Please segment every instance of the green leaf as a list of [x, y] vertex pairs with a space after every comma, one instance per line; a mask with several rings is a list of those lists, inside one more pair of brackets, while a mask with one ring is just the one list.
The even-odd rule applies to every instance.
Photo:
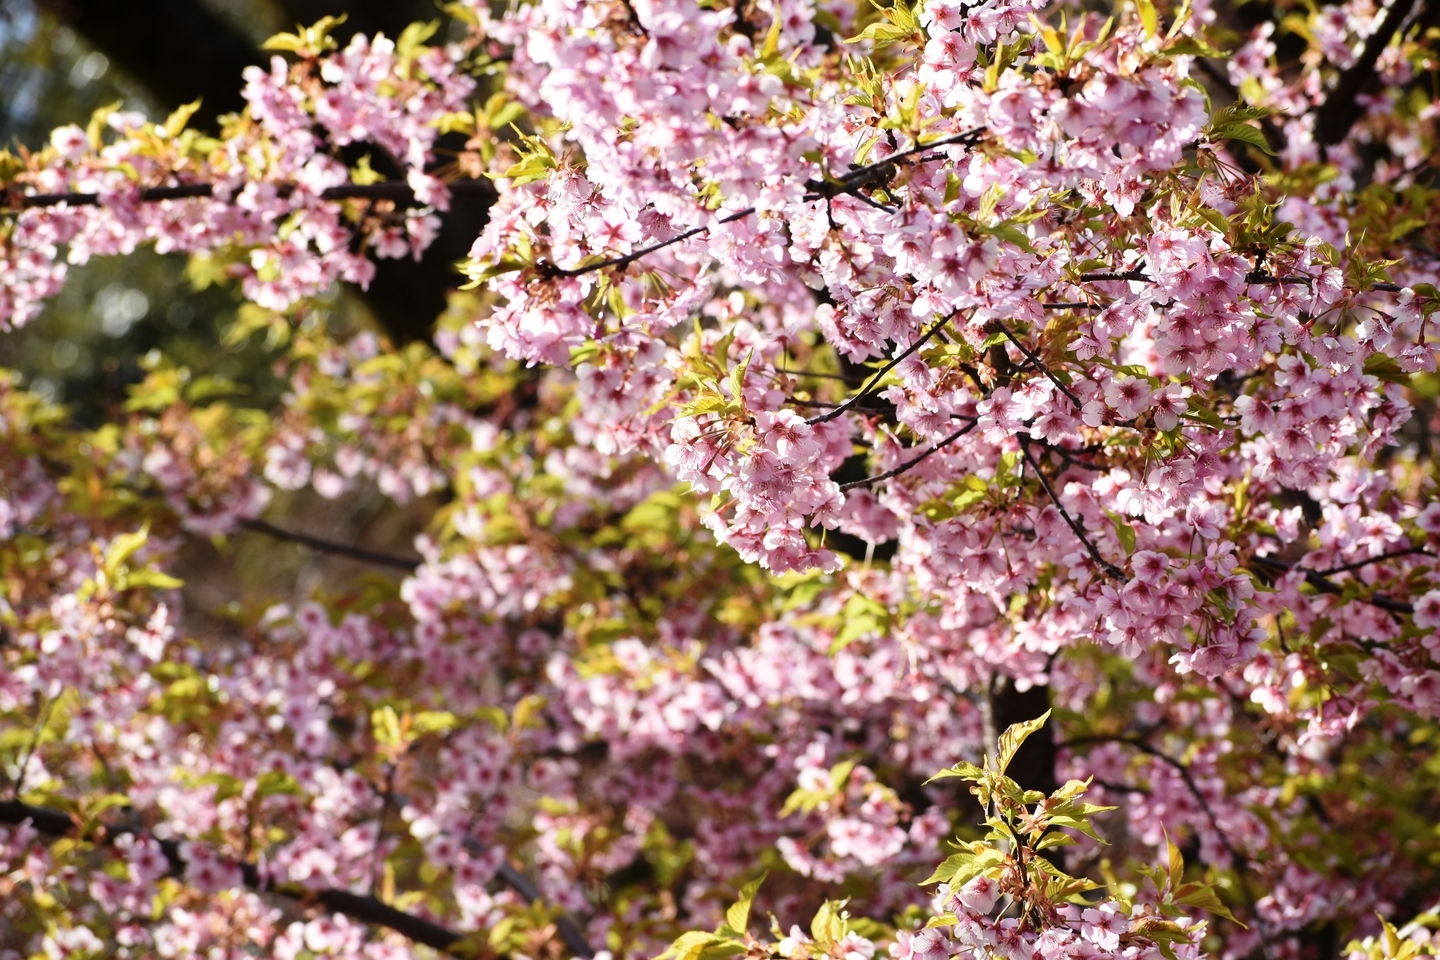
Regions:
[[1411, 384], [1411, 376], [1403, 372], [1396, 361], [1388, 355], [1376, 353], [1368, 357], [1364, 362], [1363, 371], [1366, 375], [1375, 377], [1383, 381], [1407, 386]]
[[827, 901], [819, 909], [812, 920], [811, 931], [813, 939], [826, 950], [845, 936], [845, 921], [842, 915], [846, 901]]
[[87, 817], [93, 820], [105, 811], [112, 808], [129, 806], [131, 801], [127, 794], [116, 793], [108, 793], [86, 803], [84, 808]]
[[113, 539], [102, 562], [102, 570], [108, 578], [113, 578], [121, 567], [127, 560], [147, 542], [149, 525], [148, 520], [138, 531], [128, 534], [121, 534]]
[[771, 24], [768, 30], [760, 52], [760, 59], [765, 60], [775, 56], [778, 52], [779, 42], [781, 34], [782, 23], [781, 6], [776, 4]]
[[810, 813], [828, 798], [821, 792], [802, 789], [796, 789], [787, 797], [778, 814], [779, 819], [784, 819], [798, 810], [803, 813]]
[[709, 413], [721, 413], [732, 409], [732, 403], [725, 397], [717, 393], [706, 393], [688, 403], [681, 405], [676, 412], [679, 417], [686, 417], [697, 416]]
[[725, 939], [712, 933], [701, 931], [691, 931], [683, 934], [655, 959], [658, 960], [698, 960], [707, 947], [726, 942]]
[[733, 368], [730, 373], [730, 382], [734, 403], [743, 404], [743, 390], [746, 373], [753, 356], [753, 348], [740, 364]]
[[399, 717], [394, 708], [388, 705], [384, 705], [371, 711], [371, 721], [372, 735], [377, 743], [383, 747], [393, 747], [401, 743], [402, 737]]
[[878, 142], [883, 138], [883, 134], [878, 133], [865, 139], [861, 144], [855, 155], [854, 162], [860, 165], [864, 165], [870, 153]]
[[1165, 53], [1170, 56], [1201, 56], [1213, 58], [1221, 58], [1226, 56], [1226, 52], [1212, 46], [1204, 40], [1193, 36], [1183, 35], [1165, 45]]
[[1183, 856], [1178, 848], [1168, 836], [1168, 831], [1162, 825], [1162, 833], [1164, 834], [1167, 847], [1169, 884], [1172, 890], [1178, 888], [1183, 880], [1183, 871], [1184, 867]]
[[138, 571], [129, 571], [117, 578], [117, 586], [122, 589], [148, 588], [162, 590], [178, 589], [184, 586], [184, 581], [152, 568]]
[[1238, 140], [1249, 144], [1272, 156], [1276, 155], [1260, 129], [1242, 121], [1230, 122], [1214, 129], [1210, 134], [1211, 139], [1227, 139]]
[[1128, 556], [1135, 552], [1137, 542], [1135, 529], [1120, 514], [1106, 510], [1106, 515], [1111, 521], [1115, 531], [1117, 539]]
[[421, 711], [412, 716], [412, 728], [419, 733], [445, 732], [459, 725], [459, 720], [454, 714], [447, 711]]
[[962, 761], [949, 768], [939, 772], [926, 781], [927, 784], [933, 781], [953, 777], [959, 777], [972, 781], [978, 781], [984, 778], [984, 772], [982, 768], [969, 762]]
[[1097, 842], [1109, 845], [1097, 832], [1086, 816], [1080, 815], [1054, 814], [1046, 818], [1050, 825], [1058, 827], [1070, 828], [1078, 830]]
[[1221, 901], [1213, 888], [1206, 884], [1198, 883], [1187, 883], [1175, 890], [1172, 902], [1179, 905], [1193, 906], [1238, 924], [1243, 928], [1248, 929], [1244, 924], [1239, 922]]
[[191, 103], [180, 106], [171, 113], [163, 124], [164, 131], [170, 137], [177, 137], [185, 128], [189, 120], [201, 105], [201, 100], [197, 99]]
[[439, 19], [426, 22], [412, 22], [406, 26], [396, 41], [396, 49], [402, 59], [411, 59], [423, 50], [425, 43], [438, 31], [440, 24]]
[[295, 777], [287, 773], [276, 771], [270, 771], [261, 775], [256, 782], [255, 796], [261, 798], [269, 796], [282, 794], [291, 795], [303, 795], [304, 792]]
[[1031, 720], [1011, 725], [999, 738], [998, 770], [1002, 773], [1007, 769], [1015, 754], [1028, 737], [1042, 728], [1049, 718], [1052, 711], [1047, 709], [1044, 714]]
[[741, 935], [745, 933], [752, 904], [760, 886], [768, 875], [768, 871], [741, 888], [739, 900], [726, 911], [726, 922], [732, 930]]
[[239, 796], [243, 793], [245, 782], [239, 778], [225, 773], [212, 773], [199, 778], [196, 785], [215, 785], [215, 790], [213, 801], [217, 804], [233, 797]]
[[344, 22], [347, 16], [343, 14], [337, 17], [333, 16], [324, 16], [312, 26], [299, 28], [296, 34], [280, 33], [271, 37], [262, 44], [262, 49], [282, 51], [305, 55], [318, 54], [336, 48], [337, 44], [333, 38], [329, 36], [330, 31]]
[[1158, 15], [1152, 0], [1135, 0], [1137, 11], [1139, 15], [1147, 37], [1154, 37], [1158, 29]]

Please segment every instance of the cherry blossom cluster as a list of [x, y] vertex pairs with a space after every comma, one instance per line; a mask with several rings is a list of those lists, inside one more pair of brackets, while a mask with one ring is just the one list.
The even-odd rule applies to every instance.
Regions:
[[[1434, 131], [1396, 104], [1426, 55], [1410, 33], [1379, 54], [1381, 91], [1338, 145], [1311, 113], [1365, 57], [1389, 14], [1358, 2], [1309, 16], [1313, 45], [1298, 73], [1280, 69], [1263, 28], [1219, 71], [1207, 56], [1219, 11], [1138, 4], [1115, 20], [1020, 0], [857, 7], [836, 2], [540, 1], [496, 13], [472, 4], [468, 41], [430, 48], [423, 30], [329, 47], [322, 28], [278, 41], [300, 57], [247, 75], [248, 110], [215, 141], [119, 113], [25, 158], [14, 195], [96, 194], [99, 202], [30, 205], [10, 222], [0, 294], [15, 327], [63, 280], [63, 264], [148, 243], [221, 261], [249, 300], [271, 311], [374, 268], [364, 257], [421, 250], [446, 197], [431, 168], [438, 130], [470, 105], [466, 57], [482, 43], [510, 62], [503, 83], [527, 113], [495, 155], [500, 195], [469, 266], [479, 289], [454, 296], [433, 341], [396, 351], [371, 333], [335, 343], [309, 313], [276, 361], [289, 389], [273, 410], [243, 410], [190, 389], [189, 371], [157, 361], [116, 422], [88, 432], [0, 378], [0, 661], [0, 760], [13, 800], [0, 808], [0, 954], [415, 956], [420, 943], [459, 954], [656, 956], [895, 959], [1303, 955], [1326, 927], [1357, 936], [1351, 954], [1371, 956], [1396, 933], [1373, 915], [1415, 916], [1436, 885], [1434, 723], [1440, 716], [1440, 507], [1434, 503], [1433, 196], [1417, 177]], [[180, 585], [196, 548], [304, 516], [309, 496], [367, 498], [430, 513], [406, 556], [296, 538], [403, 575], [331, 581], [216, 626], [209, 594]], [[347, 169], [325, 147], [365, 142], [390, 155], [420, 208], [362, 204], [366, 164]], [[786, 922], [825, 905], [810, 928], [756, 940], [746, 924], [755, 898]], [[1040, 694], [1056, 715], [1001, 737], [998, 718]], [[955, 776], [981, 793], [984, 823], [956, 802]], [[1361, 141], [1391, 151], [1363, 187]], [[1100, 892], [1114, 871], [1149, 881]], [[204, 183], [209, 196], [144, 195]], [[1227, 78], [1249, 102], [1223, 105]]]
[[[463, 49], [425, 46], [414, 30], [396, 41], [358, 35], [341, 51], [320, 29], [281, 46], [302, 55], [296, 64], [274, 55], [268, 69], [247, 69], [243, 92], [248, 109], [228, 123], [218, 140], [184, 129], [194, 104], [159, 125], [132, 111], [98, 113], [87, 130], [73, 124], [56, 130], [47, 148], [13, 161], [18, 170], [7, 170], [7, 203], [21, 208], [4, 225], [0, 291], [0, 325], [18, 327], [32, 319], [65, 282], [66, 264], [83, 264], [93, 256], [125, 254], [148, 242], [160, 251], [216, 257], [225, 274], [239, 280], [247, 298], [266, 308], [281, 310], [342, 280], [367, 285], [375, 271], [366, 249], [381, 257], [419, 256], [439, 229], [435, 211], [449, 209], [447, 185], [431, 173], [440, 118], [465, 109], [476, 82], [462, 69]], [[365, 207], [360, 201], [338, 204], [325, 192], [352, 185], [352, 173], [329, 149], [354, 143], [372, 146], [398, 168], [417, 205], [398, 209], [393, 198]]]

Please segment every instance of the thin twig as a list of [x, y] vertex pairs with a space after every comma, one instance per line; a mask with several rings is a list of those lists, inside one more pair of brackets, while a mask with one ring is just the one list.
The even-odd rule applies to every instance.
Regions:
[[1223, 846], [1230, 855], [1241, 878], [1240, 886], [1253, 918], [1261, 929], [1262, 939], [1261, 948], [1263, 957], [1269, 938], [1264, 918], [1260, 915], [1253, 896], [1242, 880], [1249, 872], [1250, 860], [1237, 850], [1220, 824], [1189, 768], [1185, 764], [1139, 737], [1115, 736], [1096, 736], [1076, 739], [1068, 742], [1064, 746], [1086, 742], [1113, 742], [1128, 745], [1167, 764], [1176, 770], [1206, 816], [1213, 830]]
[[1136, 268], [1129, 271], [1119, 272], [1102, 272], [1082, 273], [1078, 279], [1083, 282], [1124, 281], [1153, 282], [1153, 278], [1145, 274], [1141, 268]]
[[941, 440], [923, 452], [892, 469], [874, 476], [840, 485], [841, 491], [868, 486], [903, 474], [946, 446], [973, 430], [978, 424], [978, 419], [971, 419], [970, 423]]
[[23, 784], [26, 777], [29, 763], [38, 749], [40, 739], [49, 721], [55, 702], [56, 698], [47, 698], [36, 725], [32, 733], [19, 765], [17, 776], [12, 792], [12, 799], [18, 800], [23, 790]]
[[1412, 547], [1407, 549], [1393, 551], [1385, 553], [1359, 561], [1314, 572], [1327, 577], [1335, 574], [1353, 571], [1378, 562], [1411, 555], [1418, 555], [1435, 556], [1426, 547]]
[[[860, 196], [858, 192], [877, 178], [878, 174], [915, 154], [940, 146], [973, 142], [983, 130], [976, 129], [947, 138], [916, 146], [869, 165], [850, 172], [834, 181], [808, 180], [805, 185], [809, 191], [801, 199], [806, 202], [848, 194]], [[578, 267], [561, 269], [552, 265], [540, 266], [542, 276], [549, 278], [572, 278], [599, 270], [617, 267], [624, 268], [649, 254], [684, 241], [709, 231], [711, 224], [692, 228], [666, 240], [651, 244], [621, 256], [598, 261]], [[746, 218], [757, 211], [756, 207], [750, 206], [721, 218], [716, 223], [723, 225]]]
[[937, 333], [945, 325], [958, 314], [957, 310], [940, 319], [904, 351], [878, 371], [860, 392], [828, 413], [810, 419], [806, 422], [813, 425], [830, 421], [847, 412], [868, 395], [871, 390], [896, 366], [914, 353]]
[[1023, 456], [1031, 467], [1047, 495], [1072, 531], [1086, 548], [1092, 559], [1107, 575], [1117, 580], [1126, 580], [1124, 571], [1114, 564], [1103, 558], [1080, 524], [1067, 510], [1059, 499], [1048, 480], [1028, 448], [1029, 437], [1020, 433], [1017, 437]]
[[[711, 226], [705, 225], [684, 231], [666, 240], [657, 242], [635, 250], [625, 255], [600, 261], [574, 268], [562, 269], [541, 261], [536, 266], [546, 279], [578, 277], [594, 271], [616, 267], [624, 268], [647, 255], [709, 231]], [[719, 219], [717, 223], [721, 225], [744, 219], [756, 211], [755, 207], [748, 207]]]
[[1003, 333], [1022, 353], [1029, 360], [1068, 397], [1078, 410], [1083, 411], [1083, 404], [1079, 399], [1059, 377], [1035, 354], [1020, 341], [1003, 322], [997, 320], [996, 324]]

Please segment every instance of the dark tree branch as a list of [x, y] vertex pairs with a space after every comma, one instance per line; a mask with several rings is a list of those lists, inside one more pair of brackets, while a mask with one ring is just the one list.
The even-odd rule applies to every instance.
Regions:
[[[466, 937], [439, 924], [397, 909], [374, 898], [332, 888], [317, 891], [288, 886], [271, 886], [265, 882], [253, 864], [239, 863], [243, 886], [260, 892], [274, 894], [302, 903], [316, 903], [330, 912], [341, 914], [364, 923], [393, 930], [415, 942], [443, 952], [454, 952], [458, 956]], [[56, 809], [34, 806], [15, 801], [0, 801], [0, 824], [18, 825], [28, 820], [37, 831], [52, 837], [74, 837], [109, 848], [119, 836], [139, 835], [139, 831], [123, 828], [101, 828], [89, 836], [80, 836], [79, 825], [68, 813]], [[171, 875], [182, 876], [187, 865], [177, 841], [154, 838], [169, 862]]]
[[281, 529], [261, 520], [252, 519], [240, 521], [243, 528], [280, 540], [299, 544], [314, 550], [377, 565], [386, 566], [411, 572], [424, 561], [419, 558], [411, 558], [336, 542], [300, 532]]
[[[404, 181], [397, 180], [370, 184], [346, 184], [324, 189], [319, 196], [324, 200], [335, 201], [348, 199], [389, 200], [408, 205], [416, 203], [413, 189]], [[65, 204], [72, 206], [99, 206], [103, 203], [101, 195], [93, 193], [19, 194], [12, 192], [6, 199], [7, 207], [39, 208]], [[213, 185], [208, 183], [192, 183], [140, 189], [139, 197], [140, 202], [148, 202], [213, 197]], [[495, 189], [489, 182], [481, 180], [461, 180], [447, 185], [453, 194], [478, 195], [492, 202], [496, 196]], [[285, 184], [276, 189], [280, 197], [289, 197], [294, 191], [293, 185]]]
[[[1264, 569], [1267, 575], [1271, 577], [1288, 572], [1302, 572], [1305, 582], [1318, 592], [1329, 595], [1343, 595], [1345, 591], [1341, 586], [1328, 579], [1322, 572], [1297, 566], [1270, 557], [1252, 556], [1251, 563]], [[1369, 604], [1393, 614], [1413, 614], [1414, 610], [1413, 605], [1394, 599], [1382, 594], [1376, 594], [1367, 597], [1359, 596], [1353, 599]]]
[[1423, 547], [1411, 547], [1411, 548], [1383, 553], [1373, 557], [1343, 565], [1316, 571], [1321, 576], [1326, 577], [1340, 573], [1350, 572], [1372, 564], [1406, 556], [1416, 555], [1435, 556], [1432, 552]]
[[1316, 141], [1323, 147], [1334, 146], [1342, 141], [1364, 111], [1357, 99], [1373, 78], [1378, 60], [1413, 8], [1415, 0], [1393, 0], [1384, 20], [1375, 32], [1367, 40], [1359, 59], [1341, 74], [1335, 86], [1325, 100], [1317, 109], [1315, 128]]
[[1072, 309], [1095, 310], [1102, 310], [1106, 307], [1102, 304], [1097, 304], [1085, 302], [1052, 302], [1041, 304], [1042, 309], [1049, 310], [1067, 310]]
[[[935, 141], [917, 145], [872, 164], [854, 170], [835, 180], [807, 180], [805, 186], [809, 192], [803, 198], [809, 201], [849, 194], [873, 203], [860, 195], [859, 190], [882, 183], [892, 175], [897, 165], [927, 150], [948, 145], [975, 143], [984, 130], [976, 129]], [[707, 225], [686, 230], [669, 239], [648, 245], [625, 255], [598, 261], [575, 268], [559, 268], [552, 265], [541, 265], [541, 275], [548, 279], [572, 278], [596, 271], [618, 267], [622, 269], [652, 253], [707, 232], [711, 228]], [[757, 208], [748, 207], [718, 219], [719, 225], [735, 222], [754, 214]]]
[[1126, 281], [1153, 282], [1153, 278], [1144, 273], [1143, 268], [1138, 267], [1124, 272], [1112, 271], [1081, 273], [1078, 279], [1082, 282]]
[[1077, 410], [1083, 410], [1083, 405], [1079, 399], [1059, 377], [1033, 352], [1017, 338], [1003, 322], [996, 321], [999, 328], [1006, 338], [1060, 390], [1074, 405]]

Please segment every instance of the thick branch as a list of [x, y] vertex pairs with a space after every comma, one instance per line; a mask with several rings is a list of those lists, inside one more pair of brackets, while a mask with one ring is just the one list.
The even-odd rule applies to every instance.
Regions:
[[269, 536], [275, 539], [296, 543], [317, 551], [346, 557], [364, 562], [395, 568], [411, 572], [423, 562], [420, 558], [411, 558], [336, 542], [300, 532], [282, 529], [260, 520], [242, 520], [241, 524], [243, 528]]
[[[1254, 556], [1250, 559], [1252, 564], [1266, 569], [1271, 576], [1278, 572], [1301, 572], [1304, 576], [1305, 582], [1318, 592], [1329, 595], [1341, 595], [1345, 592], [1341, 586], [1328, 579], [1322, 572], [1297, 566], [1270, 557]], [[1395, 614], [1411, 614], [1415, 611], [1413, 605], [1389, 597], [1382, 594], [1376, 594], [1368, 597], [1358, 596], [1353, 599]]]
[[1315, 139], [1323, 147], [1334, 146], [1342, 141], [1364, 111], [1357, 98], [1373, 77], [1378, 59], [1400, 28], [1413, 7], [1415, 0], [1394, 0], [1379, 28], [1367, 40], [1362, 53], [1357, 61], [1342, 73], [1336, 85], [1318, 109], [1315, 124]]
[[[341, 914], [364, 923], [393, 930], [415, 942], [445, 952], [457, 951], [466, 937], [437, 923], [397, 909], [374, 898], [332, 888], [317, 891], [285, 886], [271, 887], [262, 879], [254, 864], [238, 864], [244, 886], [257, 891], [275, 894], [303, 903], [317, 903], [330, 912]], [[78, 823], [64, 811], [11, 801], [0, 801], [0, 824], [18, 825], [28, 820], [38, 832], [54, 837], [76, 836], [78, 832]], [[177, 841], [156, 839], [169, 862], [172, 874], [183, 875], [186, 864]], [[111, 846], [118, 837], [138, 833], [124, 828], [103, 828], [81, 839], [104, 846]]]
[[[324, 189], [319, 196], [325, 200], [363, 199], [374, 200], [386, 199], [408, 205], [416, 203], [413, 189], [404, 181], [397, 180], [371, 184], [347, 184]], [[45, 194], [13, 195], [6, 201], [8, 206], [30, 208], [45, 207], [67, 204], [71, 206], [98, 206], [103, 204], [102, 195], [94, 193]], [[182, 199], [213, 197], [213, 185], [208, 183], [192, 183], [140, 189], [138, 199], [142, 202], [156, 202]], [[480, 195], [493, 200], [496, 194], [494, 188], [489, 182], [481, 180], [461, 180], [448, 185], [452, 193]], [[283, 198], [292, 195], [294, 185], [284, 184], [277, 189], [277, 194]]]

